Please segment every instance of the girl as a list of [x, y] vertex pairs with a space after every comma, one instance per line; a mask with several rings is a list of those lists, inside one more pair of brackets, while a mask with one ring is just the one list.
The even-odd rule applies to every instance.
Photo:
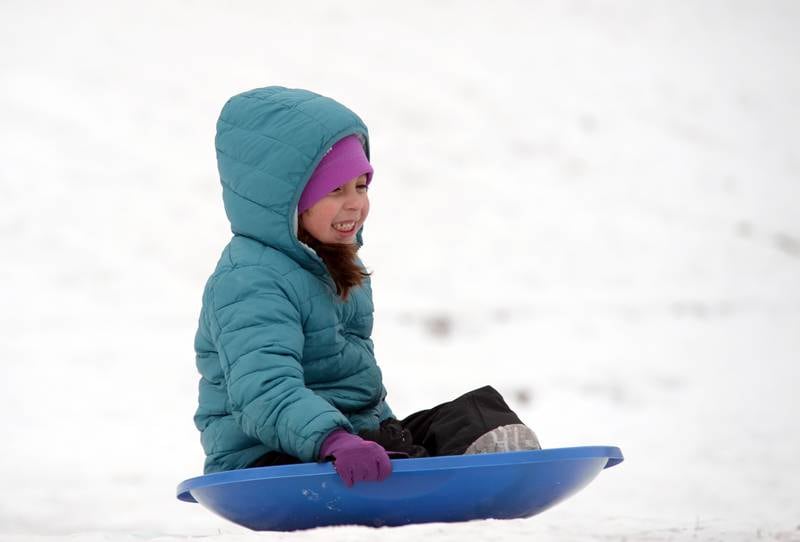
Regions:
[[204, 472], [332, 459], [336, 470], [347, 486], [360, 481], [385, 479], [391, 472], [390, 452], [406, 457], [479, 453], [540, 448], [535, 434], [524, 425], [491, 386], [475, 390], [447, 403], [397, 421], [389, 406], [371, 341], [373, 307], [369, 277], [357, 255], [369, 209], [368, 188], [372, 180], [367, 127], [357, 115], [336, 101], [305, 90], [267, 87], [235, 95], [224, 105], [217, 124], [216, 148], [225, 208], [233, 234], [205, 288], [195, 344], [197, 366], [200, 373], [199, 404], [194, 418], [206, 456]]

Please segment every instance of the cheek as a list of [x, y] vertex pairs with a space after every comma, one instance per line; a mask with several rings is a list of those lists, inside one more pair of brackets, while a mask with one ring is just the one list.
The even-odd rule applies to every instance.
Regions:
[[305, 213], [304, 215], [308, 223], [320, 227], [330, 226], [337, 211], [336, 207], [329, 201], [325, 200], [321, 200]]
[[319, 213], [314, 213], [310, 210], [303, 215], [301, 219], [304, 228], [313, 235], [319, 235], [321, 228], [322, 221]]

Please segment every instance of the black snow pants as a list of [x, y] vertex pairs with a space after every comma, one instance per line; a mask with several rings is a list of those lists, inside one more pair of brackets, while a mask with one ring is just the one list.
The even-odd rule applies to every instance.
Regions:
[[[476, 440], [486, 433], [500, 426], [522, 423], [518, 417], [508, 406], [500, 394], [489, 385], [466, 393], [452, 401], [413, 414], [400, 421], [393, 418], [383, 421], [377, 429], [359, 433], [362, 438], [376, 442], [389, 452], [395, 452], [413, 457], [460, 455]], [[272, 466], [299, 463], [298, 459], [290, 455], [279, 452], [267, 452], [248, 467]]]

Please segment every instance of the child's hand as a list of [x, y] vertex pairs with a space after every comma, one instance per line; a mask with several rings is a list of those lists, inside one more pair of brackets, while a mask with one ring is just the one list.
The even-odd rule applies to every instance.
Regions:
[[334, 457], [334, 468], [347, 487], [351, 487], [355, 482], [364, 481], [383, 481], [392, 473], [392, 465], [384, 448], [375, 442], [365, 440], [342, 429], [338, 429], [330, 434], [323, 443], [320, 450], [320, 458]]

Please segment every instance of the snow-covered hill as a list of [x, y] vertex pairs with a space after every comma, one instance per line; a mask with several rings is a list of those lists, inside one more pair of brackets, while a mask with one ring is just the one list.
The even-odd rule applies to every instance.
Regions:
[[[583, 492], [543, 515], [520, 521], [416, 526], [378, 531], [381, 539], [486, 540], [800, 540], [800, 403], [796, 390], [800, 369], [800, 80], [798, 73], [800, 5], [792, 1], [681, 2], [591, 1], [407, 2], [401, 5], [360, 1], [345, 3], [188, 2], [3, 2], [0, 6], [0, 132], [1, 353], [0, 541], [173, 541], [194, 537], [230, 541], [265, 539], [174, 499], [174, 485], [201, 471], [202, 454], [192, 421], [197, 379], [191, 346], [203, 285], [229, 235], [214, 162], [213, 127], [223, 101], [236, 92], [271, 84], [309, 88], [353, 107], [370, 127], [375, 171], [363, 258], [372, 270], [376, 310], [375, 342], [394, 411], [403, 416], [488, 382], [498, 388], [548, 447], [612, 443], [624, 449], [626, 463], [603, 474]], [[269, 540], [374, 540], [376, 530], [351, 527], [269, 536]]]

